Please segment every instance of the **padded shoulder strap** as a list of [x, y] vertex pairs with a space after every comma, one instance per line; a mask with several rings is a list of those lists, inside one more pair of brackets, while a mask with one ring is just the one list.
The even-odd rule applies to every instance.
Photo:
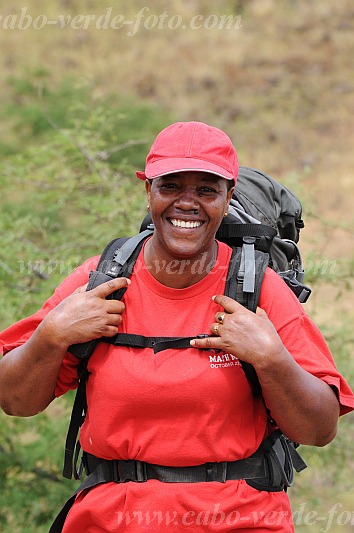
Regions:
[[123, 238], [118, 238], [114, 239], [107, 244], [102, 253], [99, 262], [97, 266], [97, 270], [104, 272], [106, 266], [108, 261], [112, 261], [115, 251], [116, 253], [117, 248], [120, 248], [128, 239], [128, 237], [121, 237]]
[[[91, 290], [101, 284], [116, 277], [127, 277], [131, 274], [133, 267], [145, 240], [153, 231], [147, 230], [131, 238], [120, 238], [112, 240], [104, 249], [100, 258], [96, 271], [91, 271], [87, 290]], [[80, 359], [81, 361], [79, 369], [79, 383], [76, 394], [66, 439], [63, 476], [71, 480], [73, 472], [76, 468], [74, 457], [74, 453], [77, 441], [77, 437], [79, 429], [85, 418], [87, 408], [86, 395], [86, 382], [89, 374], [87, 370], [88, 361], [95, 349], [97, 345], [102, 339], [93, 339], [91, 341], [70, 346], [68, 351]], [[113, 293], [109, 298], [121, 299], [126, 289], [122, 289]]]
[[[225, 289], [225, 295], [236, 300], [239, 303], [251, 311], [256, 312], [263, 279], [269, 260], [269, 255], [259, 251], [255, 250], [255, 271], [254, 290], [252, 293], [243, 291], [243, 278], [240, 274], [240, 269], [242, 254], [242, 248], [233, 248], [233, 250], [229, 266]], [[257, 397], [262, 394], [261, 386], [259, 382], [258, 377], [254, 368], [250, 363], [240, 360], [244, 372], [251, 386], [254, 396]]]
[[256, 250], [255, 251], [255, 273], [254, 288], [253, 292], [243, 292], [243, 278], [240, 274], [240, 270], [242, 254], [242, 248], [233, 248], [232, 256], [230, 260], [225, 289], [225, 294], [253, 312], [255, 312], [258, 304], [262, 284], [265, 272], [269, 262], [269, 254]]
[[[130, 277], [136, 260], [146, 238], [152, 234], [152, 231], [147, 230], [131, 238], [120, 238], [112, 240], [105, 248], [98, 263], [97, 270], [90, 273], [88, 285], [86, 291], [91, 290], [103, 283], [118, 277]], [[89, 358], [92, 354], [100, 339], [94, 339], [90, 341], [70, 346], [68, 350], [70, 353], [81, 359]], [[107, 298], [120, 300], [123, 296], [126, 290], [125, 288], [114, 292]]]

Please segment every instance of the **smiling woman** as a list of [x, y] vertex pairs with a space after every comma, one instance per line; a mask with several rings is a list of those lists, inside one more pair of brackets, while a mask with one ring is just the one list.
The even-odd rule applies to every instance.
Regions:
[[[136, 172], [139, 179], [146, 179], [146, 187], [151, 214], [155, 229], [154, 235], [146, 245], [145, 260], [151, 273], [163, 284], [177, 288], [187, 287], [203, 278], [207, 272], [195, 272], [194, 262], [204, 258], [207, 264], [216, 260], [217, 250], [215, 235], [223, 217], [227, 213], [238, 171], [238, 160], [236, 151], [227, 135], [220, 130], [201, 123], [175, 123], [164, 130], [156, 139], [147, 158], [145, 172]], [[152, 264], [157, 259], [168, 261], [176, 259], [190, 259], [189, 269], [185, 269], [179, 278], [165, 278], [163, 271], [156, 272]]]
[[[52, 526], [51, 532], [99, 531], [135, 533], [139, 528], [163, 532], [176, 530], [229, 532], [239, 530], [293, 532], [292, 516], [286, 489], [293, 470], [284, 435], [299, 443], [323, 446], [335, 438], [338, 416], [354, 409], [354, 397], [348, 385], [338, 372], [323, 337], [281, 278], [267, 267], [256, 313], [252, 312], [224, 294], [232, 249], [214, 237], [227, 210], [238, 175], [238, 158], [232, 142], [223, 131], [199, 122], [172, 124], [158, 135], [147, 157], [145, 171], [136, 173], [144, 181], [155, 231], [144, 242], [129, 280], [125, 278], [112, 279], [86, 292], [87, 272], [96, 270], [97, 258], [92, 258], [70, 275], [36, 314], [17, 323], [0, 335], [5, 356], [0, 362], [0, 404], [7, 413], [27, 417], [45, 408], [54, 399], [79, 385], [79, 361], [70, 351], [71, 345], [105, 337], [88, 362], [87, 415], [80, 432], [80, 443], [84, 453], [83, 463], [88, 477]], [[244, 362], [255, 367], [264, 397], [255, 396], [243, 370]], [[172, 343], [156, 351], [155, 339], [173, 339]], [[120, 301], [110, 298], [121, 288], [127, 289]], [[147, 343], [118, 342], [138, 337]], [[172, 516], [174, 521], [156, 521], [152, 518]]]
[[[215, 234], [228, 208], [232, 195], [233, 189], [228, 189], [226, 179], [203, 172], [191, 171], [172, 173], [146, 182], [146, 187], [152, 218], [155, 228], [154, 235], [146, 244], [144, 260], [154, 278], [166, 285], [178, 288], [188, 287], [203, 278], [207, 273], [200, 271], [196, 272], [195, 264], [202, 259], [209, 265], [216, 260], [217, 252], [217, 244], [215, 240]], [[162, 270], [157, 271], [154, 267], [156, 260], [169, 262], [175, 260], [189, 259], [188, 266], [182, 271], [180, 276], [166, 279]]]

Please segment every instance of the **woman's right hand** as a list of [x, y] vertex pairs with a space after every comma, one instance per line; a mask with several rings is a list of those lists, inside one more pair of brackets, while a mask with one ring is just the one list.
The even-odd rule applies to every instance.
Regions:
[[125, 309], [125, 304], [118, 300], [107, 300], [106, 297], [117, 290], [126, 287], [132, 282], [127, 278], [117, 278], [104, 283], [89, 291], [86, 291], [86, 286], [80, 287], [72, 294], [66, 298], [46, 316], [39, 327], [41, 328], [43, 333], [50, 338], [51, 342], [66, 351], [69, 346], [73, 344], [83, 343], [103, 336], [110, 337], [118, 333], [118, 327], [122, 322], [122, 314]]
[[114, 336], [118, 331], [118, 327], [122, 322], [122, 317], [125, 307], [121, 301], [105, 299], [113, 292], [130, 284], [130, 280], [125, 278], [117, 278], [107, 282], [89, 291], [85, 291], [85, 286], [79, 288], [48, 313], [28, 340], [23, 344], [15, 348], [7, 355], [0, 360], [0, 406], [7, 414], [17, 416], [32, 416], [45, 409], [54, 398], [61, 364], [69, 346], [73, 344], [82, 343], [103, 336]]

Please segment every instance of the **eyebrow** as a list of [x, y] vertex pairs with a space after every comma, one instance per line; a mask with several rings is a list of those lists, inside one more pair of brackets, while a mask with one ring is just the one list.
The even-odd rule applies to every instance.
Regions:
[[[202, 180], [208, 183], [215, 183], [219, 182], [222, 178], [218, 176], [213, 174], [200, 172], [199, 174], [201, 175]], [[183, 171], [179, 172], [175, 172], [164, 176], [159, 177], [163, 180], [167, 180], [172, 178], [176, 178], [177, 179], [183, 177], [183, 175], [187, 173], [188, 171], [183, 172]]]

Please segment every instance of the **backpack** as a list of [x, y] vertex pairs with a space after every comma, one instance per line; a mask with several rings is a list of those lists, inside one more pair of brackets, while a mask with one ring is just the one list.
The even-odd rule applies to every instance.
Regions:
[[[304, 274], [300, 253], [297, 243], [304, 224], [301, 218], [302, 208], [300, 201], [292, 192], [269, 176], [255, 169], [240, 166], [236, 187], [229, 208], [228, 214], [223, 220], [216, 234], [217, 239], [233, 247], [226, 283], [225, 293], [252, 311], [256, 311], [263, 278], [267, 265], [274, 269], [296, 295], [300, 302], [305, 303], [312, 291], [303, 284]], [[165, 338], [145, 337], [138, 335], [118, 333], [115, 337], [97, 339], [70, 347], [68, 351], [81, 360], [79, 371], [79, 381], [66, 440], [63, 476], [70, 479], [74, 473], [74, 479], [80, 479], [82, 467], [77, 470], [76, 466], [80, 451], [80, 445], [77, 439], [78, 431], [84, 420], [87, 408], [86, 397], [86, 382], [88, 378], [87, 364], [98, 342], [112, 343], [117, 346], [153, 347], [154, 353], [169, 348], [187, 348], [192, 337]], [[129, 238], [120, 238], [112, 240], [105, 248], [100, 258], [96, 271], [91, 271], [87, 291], [113, 278], [130, 276], [137, 258], [144, 242], [155, 230], [149, 213], [142, 222], [139, 234]], [[255, 396], [261, 395], [261, 389], [256, 372], [251, 364], [240, 361]], [[120, 289], [109, 296], [109, 298], [121, 299], [126, 289]], [[305, 468], [302, 463], [298, 469]]]
[[[255, 169], [244, 166], [240, 166], [235, 190], [230, 203], [228, 214], [223, 220], [216, 234], [216, 239], [234, 247], [244, 247], [246, 237], [252, 239], [256, 249], [269, 254], [269, 266], [279, 274], [295, 294], [301, 303], [305, 303], [311, 294], [311, 289], [303, 284], [304, 276], [300, 251], [297, 245], [300, 237], [300, 231], [304, 226], [301, 203], [294, 193], [268, 175]], [[150, 214], [147, 214], [141, 225], [140, 231], [145, 230], [152, 222]]]
[[[239, 172], [235, 190], [230, 206], [229, 215], [221, 226], [217, 237], [234, 246], [240, 246], [240, 241], [232, 238], [233, 224], [238, 218], [242, 223], [251, 224], [260, 223], [264, 231], [268, 226], [276, 232], [273, 238], [260, 238], [256, 245], [258, 249], [268, 252], [270, 256], [270, 267], [280, 275], [302, 303], [305, 303], [311, 294], [311, 290], [303, 284], [304, 278], [304, 273], [300, 251], [297, 245], [300, 237], [300, 230], [305, 227], [302, 218], [302, 207], [299, 199], [291, 191], [268, 175], [255, 169], [241, 166]], [[249, 229], [252, 233], [252, 227], [246, 227], [245, 232]], [[257, 225], [253, 227], [254, 231], [258, 229]]]

